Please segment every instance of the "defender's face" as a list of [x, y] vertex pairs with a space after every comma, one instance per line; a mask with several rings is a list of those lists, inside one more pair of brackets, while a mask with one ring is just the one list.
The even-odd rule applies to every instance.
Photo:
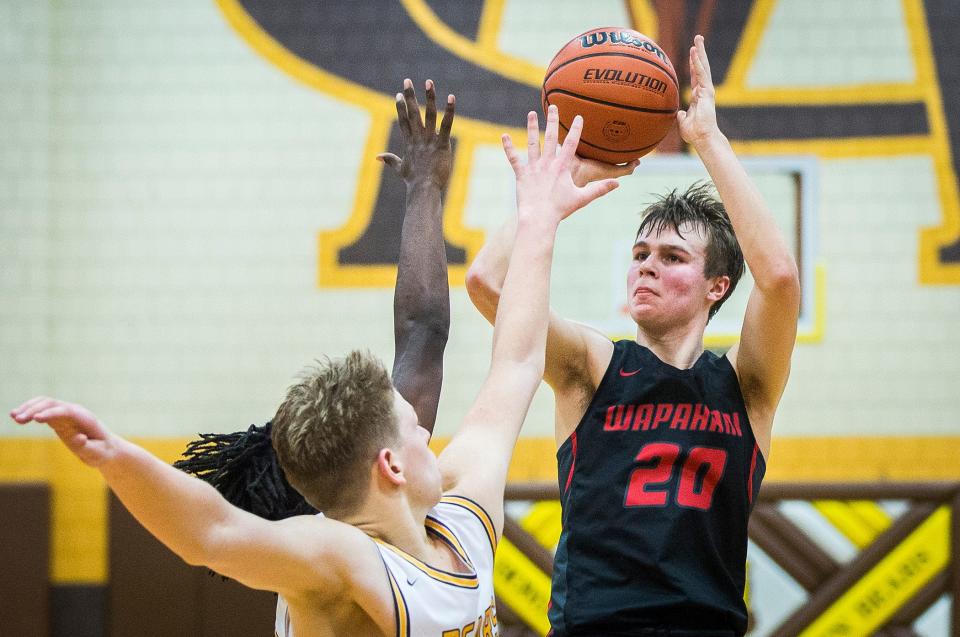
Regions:
[[640, 326], [655, 329], [668, 327], [672, 324], [685, 324], [702, 313], [706, 315], [712, 302], [707, 298], [712, 283], [704, 277], [707, 239], [694, 226], [685, 226], [681, 228], [682, 235], [672, 228], [664, 228], [659, 234], [651, 233], [639, 236], [633, 247], [633, 259], [627, 274], [627, 306], [631, 317]]
[[401, 446], [398, 450], [402, 455], [404, 466], [404, 473], [411, 496], [414, 500], [434, 504], [439, 501], [442, 490], [442, 483], [437, 458], [428, 445], [430, 434], [427, 430], [419, 425], [418, 417], [412, 406], [394, 389], [394, 408], [398, 421], [398, 426], [401, 439]]

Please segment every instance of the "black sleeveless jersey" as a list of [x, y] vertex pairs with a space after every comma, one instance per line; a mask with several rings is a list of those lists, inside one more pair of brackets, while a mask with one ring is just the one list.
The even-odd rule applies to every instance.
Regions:
[[659, 360], [650, 350], [626, 339], [615, 343], [613, 357], [582, 420], [557, 452], [562, 510], [562, 531], [555, 558], [549, 618], [555, 635], [642, 635], [642, 627], [716, 631], [742, 635], [748, 622], [743, 599], [748, 518], [766, 466], [750, 426], [735, 371], [727, 359], [705, 351], [690, 370], [677, 369]]

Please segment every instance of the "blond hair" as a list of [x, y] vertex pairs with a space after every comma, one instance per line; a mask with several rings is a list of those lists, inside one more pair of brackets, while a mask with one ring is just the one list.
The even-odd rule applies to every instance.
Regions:
[[340, 359], [326, 359], [300, 373], [299, 382], [290, 387], [272, 422], [272, 443], [288, 482], [316, 509], [332, 515], [351, 511], [363, 503], [370, 477], [369, 468], [381, 449], [396, 443], [399, 437], [394, 409], [394, 389], [387, 370], [380, 360], [368, 352], [354, 351]]

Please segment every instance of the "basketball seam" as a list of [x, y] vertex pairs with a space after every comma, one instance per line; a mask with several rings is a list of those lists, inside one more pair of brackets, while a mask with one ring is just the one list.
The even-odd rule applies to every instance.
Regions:
[[563, 89], [556, 88], [544, 93], [545, 102], [552, 94], [557, 93], [563, 94], [575, 97], [582, 100], [604, 105], [632, 111], [659, 114], [672, 114], [676, 112], [676, 109], [654, 109], [630, 106], [624, 104], [602, 100]]
[[[581, 137], [579, 143], [607, 152], [616, 153], [629, 153], [640, 152], [659, 145], [660, 141], [640, 148], [619, 150], [600, 146], [593, 144], [585, 140]], [[569, 128], [565, 126], [561, 121], [559, 124], [565, 131], [569, 132]]]
[[624, 52], [597, 52], [576, 57], [562, 63], [548, 73], [543, 80], [543, 85], [544, 89], [548, 80], [560, 69], [567, 65], [580, 60], [595, 57], [607, 56], [628, 57], [654, 66], [664, 72], [674, 85], [679, 93], [679, 85], [674, 73], [669, 69], [650, 59], [645, 57]]

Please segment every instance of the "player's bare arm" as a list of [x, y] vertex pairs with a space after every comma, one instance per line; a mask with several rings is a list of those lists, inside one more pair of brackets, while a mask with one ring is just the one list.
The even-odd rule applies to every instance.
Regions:
[[717, 127], [713, 84], [703, 38], [697, 35], [690, 50], [691, 101], [687, 110], [678, 112], [679, 131], [684, 140], [693, 146], [708, 171], [727, 210], [746, 261], [754, 278], [755, 285], [750, 295], [744, 318], [740, 342], [727, 354], [738, 375], [751, 423], [763, 453], [768, 457], [773, 416], [789, 376], [791, 354], [794, 346], [800, 302], [800, 286], [796, 262], [762, 197], [734, 153], [729, 142]]
[[427, 80], [425, 87], [425, 115], [423, 120], [411, 80], [405, 79], [402, 92], [396, 95], [397, 120], [404, 141], [403, 158], [389, 152], [376, 156], [405, 180], [406, 202], [394, 299], [394, 322], [395, 354], [392, 377], [397, 390], [415, 409], [421, 426], [432, 432], [435, 422], [442, 381], [443, 355], [448, 338], [450, 318], [449, 294], [445, 247], [442, 228], [442, 195], [448, 183], [452, 167], [451, 132], [456, 101], [452, 94], [447, 97], [445, 110], [438, 132], [435, 87], [432, 80]]
[[382, 573], [380, 559], [372, 542], [359, 530], [346, 524], [314, 516], [300, 516], [273, 523], [229, 505], [211, 486], [171, 467], [138, 446], [110, 432], [90, 411], [79, 405], [40, 396], [28, 401], [9, 413], [18, 424], [34, 422], [48, 425], [79, 459], [100, 472], [111, 489], [137, 520], [152, 534], [190, 565], [202, 565], [253, 588], [278, 592], [292, 600], [308, 600], [320, 606], [352, 597], [379, 623], [393, 627], [393, 609], [385, 605], [378, 611], [378, 596], [373, 588], [386, 582], [362, 580], [363, 573]]
[[[547, 334], [545, 380], [555, 392], [557, 404], [557, 435], [558, 445], [566, 438], [582, 417], [585, 400], [591, 396], [603, 375], [612, 352], [612, 344], [603, 333], [587, 325], [565, 319], [551, 309]], [[505, 222], [487, 241], [473, 262], [467, 274], [466, 286], [471, 299], [475, 306], [490, 323], [494, 322], [510, 257], [517, 231], [517, 215], [510, 215]], [[593, 182], [630, 175], [639, 164], [638, 160], [619, 167], [573, 155], [571, 174], [575, 185], [582, 187]], [[527, 117], [527, 154], [539, 158], [540, 148], [540, 137], [536, 114], [532, 112]], [[550, 119], [548, 112], [548, 132]]]
[[503, 137], [504, 151], [516, 177], [518, 215], [515, 238], [495, 316], [492, 360], [490, 369], [477, 397], [457, 433], [440, 458], [445, 487], [475, 499], [491, 513], [499, 535], [503, 521], [503, 495], [510, 458], [530, 403], [544, 373], [549, 311], [549, 281], [556, 233], [561, 220], [618, 185], [615, 179], [602, 180], [580, 187], [573, 182], [571, 168], [582, 125], [582, 118], [576, 118], [558, 154], [558, 117], [555, 107], [550, 107], [542, 154], [540, 150], [535, 112], [528, 116], [528, 127], [533, 143], [528, 143], [528, 161], [524, 164], [508, 136]]

